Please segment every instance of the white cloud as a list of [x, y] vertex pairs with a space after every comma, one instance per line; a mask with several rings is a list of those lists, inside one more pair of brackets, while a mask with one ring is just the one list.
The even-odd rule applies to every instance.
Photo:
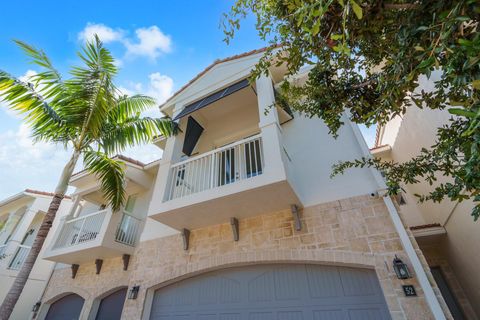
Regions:
[[[123, 44], [126, 50], [126, 56], [132, 57], [139, 56], [144, 56], [154, 60], [162, 54], [171, 52], [172, 41], [170, 36], [164, 33], [155, 25], [144, 28], [139, 28], [135, 30], [135, 39], [128, 37], [125, 30], [112, 28], [101, 23], [88, 23], [85, 27], [78, 35], [78, 39], [82, 41], [92, 40], [96, 33], [102, 41], [106, 43], [115, 42], [119, 42]], [[117, 59], [121, 65], [122, 60]]]
[[0, 134], [0, 175], [0, 180], [7, 183], [0, 183], [0, 199], [16, 193], [26, 188], [31, 188], [49, 191], [53, 191], [62, 169], [68, 159], [70, 152], [62, 147], [51, 144], [41, 142], [34, 144], [30, 136], [30, 130], [26, 124], [21, 124], [16, 130], [10, 130]]
[[152, 26], [147, 28], [140, 28], [135, 31], [138, 41], [137, 43], [132, 43], [130, 40], [126, 39], [124, 43], [127, 49], [127, 55], [140, 56], [146, 56], [152, 59], [156, 59], [161, 53], [169, 53], [171, 50], [171, 37], [165, 34], [156, 26]]
[[[127, 88], [123, 87], [119, 87], [119, 89], [122, 93], [130, 95], [135, 94], [144, 94], [152, 97], [156, 99], [157, 104], [161, 104], [165, 102], [168, 98], [172, 96], [173, 92], [173, 86], [174, 84], [173, 79], [166, 75], [162, 75], [160, 72], [156, 72], [149, 75], [149, 81], [147, 85], [140, 83], [129, 83]], [[159, 112], [157, 107], [153, 107], [145, 112], [143, 116], [158, 117], [162, 115]]]
[[121, 41], [124, 36], [124, 32], [120, 29], [114, 29], [103, 24], [87, 23], [86, 27], [78, 34], [78, 39], [82, 41], [91, 41], [94, 39], [94, 35], [97, 34], [98, 36], [103, 42], [108, 43], [116, 41]]
[[157, 72], [149, 75], [150, 80], [149, 87], [146, 94], [156, 98], [158, 104], [164, 103], [173, 93], [173, 79], [168, 76], [160, 74], [161, 73]]

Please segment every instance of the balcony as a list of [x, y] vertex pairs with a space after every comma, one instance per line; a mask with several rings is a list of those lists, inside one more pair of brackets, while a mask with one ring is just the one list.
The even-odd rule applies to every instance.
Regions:
[[13, 257], [10, 261], [8, 265], [8, 269], [18, 271], [16, 270], [20, 270], [20, 269], [24, 263], [32, 247], [23, 245], [19, 245]]
[[262, 151], [262, 141], [260, 135], [256, 136], [236, 142], [232, 144], [206, 153], [172, 165], [171, 170], [171, 175], [170, 189], [166, 197], [168, 201], [173, 199], [182, 198], [193, 194], [246, 180], [262, 174], [264, 165]]
[[96, 259], [102, 259], [125, 254], [132, 254], [139, 238], [143, 224], [143, 220], [137, 218], [126, 211], [114, 213], [109, 209], [105, 209], [99, 211], [73, 218], [64, 218], [59, 227], [57, 232], [54, 237], [52, 246], [47, 249], [44, 258], [52, 261], [71, 264], [78, 264]]
[[[160, 222], [176, 229], [186, 228], [191, 229], [229, 221], [231, 217], [242, 218], [264, 213], [287, 209], [292, 204], [300, 203], [287, 178], [287, 169], [284, 161], [288, 161], [284, 148], [279, 150], [278, 142], [267, 133], [253, 136], [173, 164], [169, 167], [168, 178], [162, 202], [152, 201], [149, 216]], [[267, 144], [263, 138], [267, 137]]]

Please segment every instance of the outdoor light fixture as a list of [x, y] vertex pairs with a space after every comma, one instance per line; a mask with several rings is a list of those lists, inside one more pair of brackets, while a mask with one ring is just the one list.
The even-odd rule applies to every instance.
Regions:
[[32, 312], [36, 313], [37, 312], [39, 311], [41, 304], [41, 302], [39, 301], [33, 305]]
[[397, 276], [398, 279], [407, 279], [411, 277], [410, 272], [409, 274], [408, 266], [399, 258], [395, 255], [395, 257], [393, 261], [393, 267]]
[[130, 290], [128, 295], [128, 299], [135, 299], [137, 298], [140, 286], [136, 285], [137, 286], [133, 286]]

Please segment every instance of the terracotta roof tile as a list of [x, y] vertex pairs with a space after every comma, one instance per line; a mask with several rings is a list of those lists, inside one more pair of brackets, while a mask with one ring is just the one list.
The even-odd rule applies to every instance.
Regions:
[[374, 148], [376, 147], [380, 147], [378, 145], [380, 141], [379, 142], [380, 136], [380, 132], [381, 126], [377, 124], [376, 130], [376, 134], [375, 139]]
[[411, 226], [410, 229], [411, 230], [417, 230], [426, 229], [434, 227], [441, 227], [441, 224], [439, 223], [431, 223], [433, 224], [428, 224], [415, 226]]
[[385, 145], [376, 145], [368, 150], [372, 151], [376, 149], [378, 149], [389, 146], [388, 144], [383, 144]]
[[[29, 189], [25, 189], [24, 192], [29, 193], [41, 195], [48, 196], [54, 196], [55, 194], [51, 192], [39, 191], [40, 190]], [[71, 197], [67, 195], [65, 195], [65, 198], [70, 199]]]
[[277, 48], [281, 45], [277, 45], [275, 46], [271, 46], [253, 50], [240, 54], [221, 59], [216, 60], [193, 78], [187, 83], [183, 86], [162, 104], [161, 103], [160, 108], [166, 104], [179, 94], [182, 92], [198, 79], [205, 74], [215, 66], [219, 64], [237, 59], [249, 56], [255, 54], [264, 52], [270, 48]]

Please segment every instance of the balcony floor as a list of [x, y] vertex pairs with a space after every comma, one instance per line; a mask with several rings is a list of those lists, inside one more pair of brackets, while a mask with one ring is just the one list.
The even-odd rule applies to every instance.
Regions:
[[[214, 189], [209, 190], [183, 198], [175, 199], [165, 202], [161, 208], [161, 212], [154, 214], [150, 214], [149, 217], [178, 230], [183, 228], [192, 229], [199, 228], [211, 225], [229, 222], [231, 217], [235, 217], [240, 219], [254, 216], [266, 213], [289, 209], [292, 204], [300, 204], [299, 199], [287, 180], [283, 180], [268, 184], [264, 184], [260, 183], [260, 186], [253, 188], [248, 188], [248, 184], [262, 177], [262, 176], [239, 182], [247, 184], [245, 190], [237, 192], [228, 192], [228, 188], [240, 188], [237, 184], [229, 185]], [[190, 205], [182, 205], [189, 201]]]

